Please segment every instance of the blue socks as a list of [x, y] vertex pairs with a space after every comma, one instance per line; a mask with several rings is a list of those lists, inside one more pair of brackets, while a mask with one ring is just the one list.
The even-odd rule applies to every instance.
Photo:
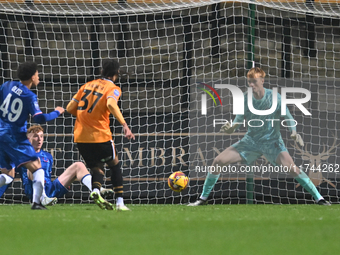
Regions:
[[202, 194], [201, 194], [200, 198], [204, 200], [207, 200], [212, 189], [219, 178], [220, 174], [216, 175], [209, 172], [208, 173], [204, 183], [203, 190]]

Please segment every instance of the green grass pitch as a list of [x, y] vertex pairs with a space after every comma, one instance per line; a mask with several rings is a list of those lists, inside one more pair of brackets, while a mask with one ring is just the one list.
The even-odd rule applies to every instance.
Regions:
[[70, 254], [74, 255], [139, 254], [158, 254], [163, 255], [172, 254], [245, 254], [249, 255], [260, 254], [338, 254], [340, 250], [340, 244], [338, 236], [340, 223], [340, 205], [334, 205], [330, 207], [314, 205], [212, 205], [197, 207], [189, 207], [182, 205], [130, 205], [131, 212], [103, 211], [93, 204], [87, 205], [66, 205], [54, 205], [45, 211], [31, 211], [29, 205], [0, 205], [1, 246], [0, 251], [1, 255], [13, 255], [40, 254], [57, 255]]

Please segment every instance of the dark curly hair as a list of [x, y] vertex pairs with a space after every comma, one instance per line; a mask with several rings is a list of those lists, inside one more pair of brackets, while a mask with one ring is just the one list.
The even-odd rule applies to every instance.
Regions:
[[18, 78], [22, 81], [25, 81], [31, 79], [31, 77], [35, 74], [38, 69], [38, 67], [36, 63], [34, 62], [25, 62], [21, 64], [20, 64], [17, 70], [17, 74]]
[[112, 77], [119, 74], [119, 70], [120, 66], [118, 62], [116, 60], [112, 59], [108, 59], [103, 61], [102, 72], [102, 76], [103, 78], [107, 78]]

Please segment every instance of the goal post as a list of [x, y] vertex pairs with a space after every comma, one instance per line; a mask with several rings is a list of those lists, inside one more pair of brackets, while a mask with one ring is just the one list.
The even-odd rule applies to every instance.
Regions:
[[[125, 200], [135, 204], [150, 203], [186, 203], [195, 199], [200, 195], [206, 174], [202, 169], [211, 165], [214, 158], [225, 149], [242, 138], [247, 130], [244, 126], [232, 135], [222, 135], [215, 120], [234, 120], [232, 95], [229, 90], [216, 88], [217, 83], [235, 85], [243, 91], [247, 88], [245, 77], [252, 61], [267, 73], [265, 88], [286, 87], [303, 88], [311, 92], [311, 100], [303, 105], [313, 114], [307, 117], [296, 107], [288, 106], [297, 123], [297, 132], [303, 136], [306, 145], [302, 148], [293, 143], [287, 128], [281, 126], [281, 133], [287, 149], [297, 165], [301, 165], [324, 197], [334, 202], [338, 201], [339, 144], [338, 137], [339, 116], [340, 40], [340, 10], [338, 0], [271, 0], [247, 1], [189, 0], [179, 1], [157, 0], [118, 0], [114, 1], [92, 0], [58, 0], [52, 1], [38, 0], [24, 1], [0, 0], [0, 83], [16, 78], [16, 69], [19, 63], [25, 61], [34, 61], [38, 63], [41, 82], [36, 91], [42, 112], [52, 111], [58, 105], [65, 107], [82, 84], [90, 80], [100, 77], [100, 69], [103, 59], [117, 58], [121, 66], [122, 73], [117, 83], [122, 89], [122, 95], [119, 105], [126, 120], [136, 137], [135, 141], [127, 141], [122, 134], [122, 129], [117, 121], [111, 119], [113, 138], [122, 164]], [[291, 176], [284, 174], [254, 174], [251, 182], [253, 193], [247, 195], [247, 174], [238, 172], [231, 174], [223, 173], [209, 197], [213, 203], [246, 203], [247, 198], [256, 203], [311, 203], [312, 199]], [[54, 156], [53, 178], [60, 175], [68, 166], [81, 159], [73, 139], [74, 117], [66, 113], [59, 118], [44, 125], [46, 135], [44, 148]], [[167, 185], [167, 178], [173, 171], [181, 171], [188, 175], [190, 180], [189, 188], [180, 193], [172, 192]], [[66, 203], [89, 203], [89, 192], [79, 183], [74, 183], [65, 198], [59, 201]], [[26, 203], [20, 181], [17, 177], [0, 201], [4, 203]], [[110, 187], [110, 171], [106, 171], [105, 187]], [[265, 158], [261, 158], [254, 166], [269, 165]], [[202, 97], [206, 106], [206, 115], [202, 114]], [[220, 99], [209, 89], [204, 84], [214, 88]], [[201, 88], [205, 88], [213, 97], [205, 93]], [[288, 94], [289, 98], [302, 96]]]

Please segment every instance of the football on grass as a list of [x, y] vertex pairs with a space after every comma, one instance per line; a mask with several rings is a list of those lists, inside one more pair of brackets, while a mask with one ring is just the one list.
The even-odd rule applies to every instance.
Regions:
[[188, 177], [182, 172], [178, 171], [171, 174], [168, 179], [168, 184], [171, 189], [176, 192], [180, 192], [184, 190], [188, 185]]

